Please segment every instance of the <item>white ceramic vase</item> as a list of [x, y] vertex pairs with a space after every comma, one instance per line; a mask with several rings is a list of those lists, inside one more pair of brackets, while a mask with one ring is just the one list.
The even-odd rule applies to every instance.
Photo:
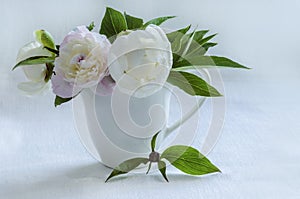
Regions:
[[167, 127], [167, 123], [169, 116], [170, 98], [173, 90], [168, 87], [163, 87], [162, 89], [150, 96], [143, 98], [136, 98], [123, 93], [114, 91], [111, 96], [96, 96], [93, 91], [88, 89], [84, 90], [73, 102], [73, 106], [75, 121], [81, 140], [91, 154], [98, 160], [108, 167], [114, 168], [122, 162], [135, 157], [147, 157], [151, 151], [150, 145], [151, 139], [158, 131], [161, 131], [157, 144], [159, 146], [162, 141], [167, 138], [169, 134], [192, 116], [204, 102], [204, 98], [201, 98], [197, 104], [178, 121], [172, 125]]

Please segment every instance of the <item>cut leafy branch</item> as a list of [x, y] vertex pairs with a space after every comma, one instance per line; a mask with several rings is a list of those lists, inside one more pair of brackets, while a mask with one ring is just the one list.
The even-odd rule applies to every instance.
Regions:
[[167, 168], [167, 165], [164, 160], [169, 161], [171, 165], [172, 165], [181, 171], [187, 174], [194, 175], [202, 175], [211, 173], [220, 172], [220, 170], [214, 165], [203, 155], [196, 149], [189, 146], [181, 146], [183, 145], [172, 146], [166, 149], [161, 155], [155, 151], [156, 140], [159, 133], [158, 133], [153, 136], [151, 143], [151, 147], [152, 151], [148, 158], [135, 158], [125, 161], [115, 168], [108, 177], [105, 182], [109, 180], [114, 177], [125, 174], [131, 171], [136, 168], [141, 164], [145, 164], [149, 163], [148, 168], [146, 174], [148, 174], [150, 170], [153, 163], [157, 163], [159, 171], [165, 180], [169, 182], [166, 172]]

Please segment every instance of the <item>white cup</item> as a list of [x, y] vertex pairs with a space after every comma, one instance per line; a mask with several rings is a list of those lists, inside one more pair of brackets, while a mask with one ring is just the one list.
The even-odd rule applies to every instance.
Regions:
[[75, 122], [78, 131], [82, 142], [91, 154], [98, 160], [108, 167], [114, 168], [124, 161], [136, 157], [147, 157], [151, 151], [150, 145], [151, 139], [159, 130], [161, 132], [157, 143], [158, 147], [162, 141], [166, 139], [168, 135], [180, 126], [197, 112], [199, 108], [203, 103], [206, 98], [201, 98], [194, 107], [171, 126], [167, 126], [169, 115], [170, 100], [172, 93], [171, 86], [167, 85], [150, 96], [142, 98], [135, 98], [115, 89], [111, 96], [101, 96], [95, 95], [93, 91], [89, 89], [83, 90], [80, 94], [73, 102], [73, 106]]

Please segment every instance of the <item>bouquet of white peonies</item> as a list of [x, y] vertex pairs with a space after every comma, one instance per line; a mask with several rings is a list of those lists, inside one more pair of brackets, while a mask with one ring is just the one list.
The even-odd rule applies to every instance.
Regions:
[[[96, 95], [111, 95], [116, 85], [123, 92], [131, 96], [142, 98], [149, 96], [158, 91], [167, 83], [176, 86], [191, 96], [217, 97], [222, 95], [216, 89], [199, 76], [192, 73], [190, 69], [217, 67], [248, 68], [225, 57], [215, 56], [210, 56], [206, 54], [209, 49], [217, 44], [211, 41], [215, 34], [206, 36], [209, 30], [191, 30], [191, 25], [175, 31], [166, 31], [159, 26], [175, 16], [159, 17], [146, 22], [139, 18], [118, 11], [107, 7], [99, 32], [93, 31], [95, 27], [94, 23], [77, 27], [67, 34], [60, 45], [56, 45], [50, 33], [44, 30], [35, 30], [35, 40], [20, 49], [17, 58], [17, 63], [12, 70], [21, 67], [29, 81], [20, 83], [17, 87], [28, 95], [42, 94], [51, 87], [55, 97], [55, 107], [73, 99], [85, 89], [94, 89]], [[152, 141], [152, 152], [148, 158], [137, 158], [124, 162], [112, 172], [108, 179], [117, 175], [124, 174], [135, 168], [140, 164], [150, 162], [149, 169], [152, 162], [157, 162], [161, 173], [167, 181], [165, 163], [160, 159], [164, 158], [170, 161], [172, 165], [186, 173], [194, 175], [200, 175], [220, 171], [194, 148], [183, 146], [174, 146], [169, 148], [160, 156], [155, 150], [156, 133]]]
[[217, 44], [210, 41], [216, 34], [205, 37], [207, 30], [195, 30], [188, 34], [191, 26], [168, 33], [158, 26], [166, 21], [175, 17], [171, 16], [157, 18], [144, 23], [142, 19], [121, 13], [111, 8], [107, 8], [99, 33], [94, 31], [94, 22], [88, 26], [79, 26], [68, 34], [60, 45], [56, 45], [50, 33], [44, 30], [35, 31], [35, 40], [21, 48], [17, 57], [17, 63], [13, 69], [21, 66], [29, 81], [20, 83], [17, 87], [28, 95], [39, 94], [49, 90], [51, 83], [53, 92], [56, 96], [55, 105], [59, 105], [70, 100], [76, 96], [84, 89], [97, 86], [96, 94], [103, 95], [110, 95], [116, 83], [123, 91], [138, 97], [144, 97], [150, 95], [158, 90], [167, 82], [180, 88], [189, 94], [210, 97], [220, 96], [220, 93], [201, 78], [186, 71], [195, 68], [205, 68], [215, 66], [224, 67], [247, 68], [225, 57], [205, 56], [207, 50]]

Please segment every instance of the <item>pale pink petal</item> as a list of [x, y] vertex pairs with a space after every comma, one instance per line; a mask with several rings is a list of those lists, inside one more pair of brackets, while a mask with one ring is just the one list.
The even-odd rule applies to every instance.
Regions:
[[52, 87], [53, 93], [63, 98], [68, 98], [76, 96], [81, 90], [80, 88], [74, 86], [74, 84], [70, 82], [65, 81], [62, 76], [58, 73], [57, 74], [52, 76], [51, 80], [52, 84]]
[[112, 93], [115, 86], [115, 82], [110, 75], [106, 76], [105, 76], [100, 82], [97, 87], [96, 92], [97, 95], [104, 96], [110, 95]]

